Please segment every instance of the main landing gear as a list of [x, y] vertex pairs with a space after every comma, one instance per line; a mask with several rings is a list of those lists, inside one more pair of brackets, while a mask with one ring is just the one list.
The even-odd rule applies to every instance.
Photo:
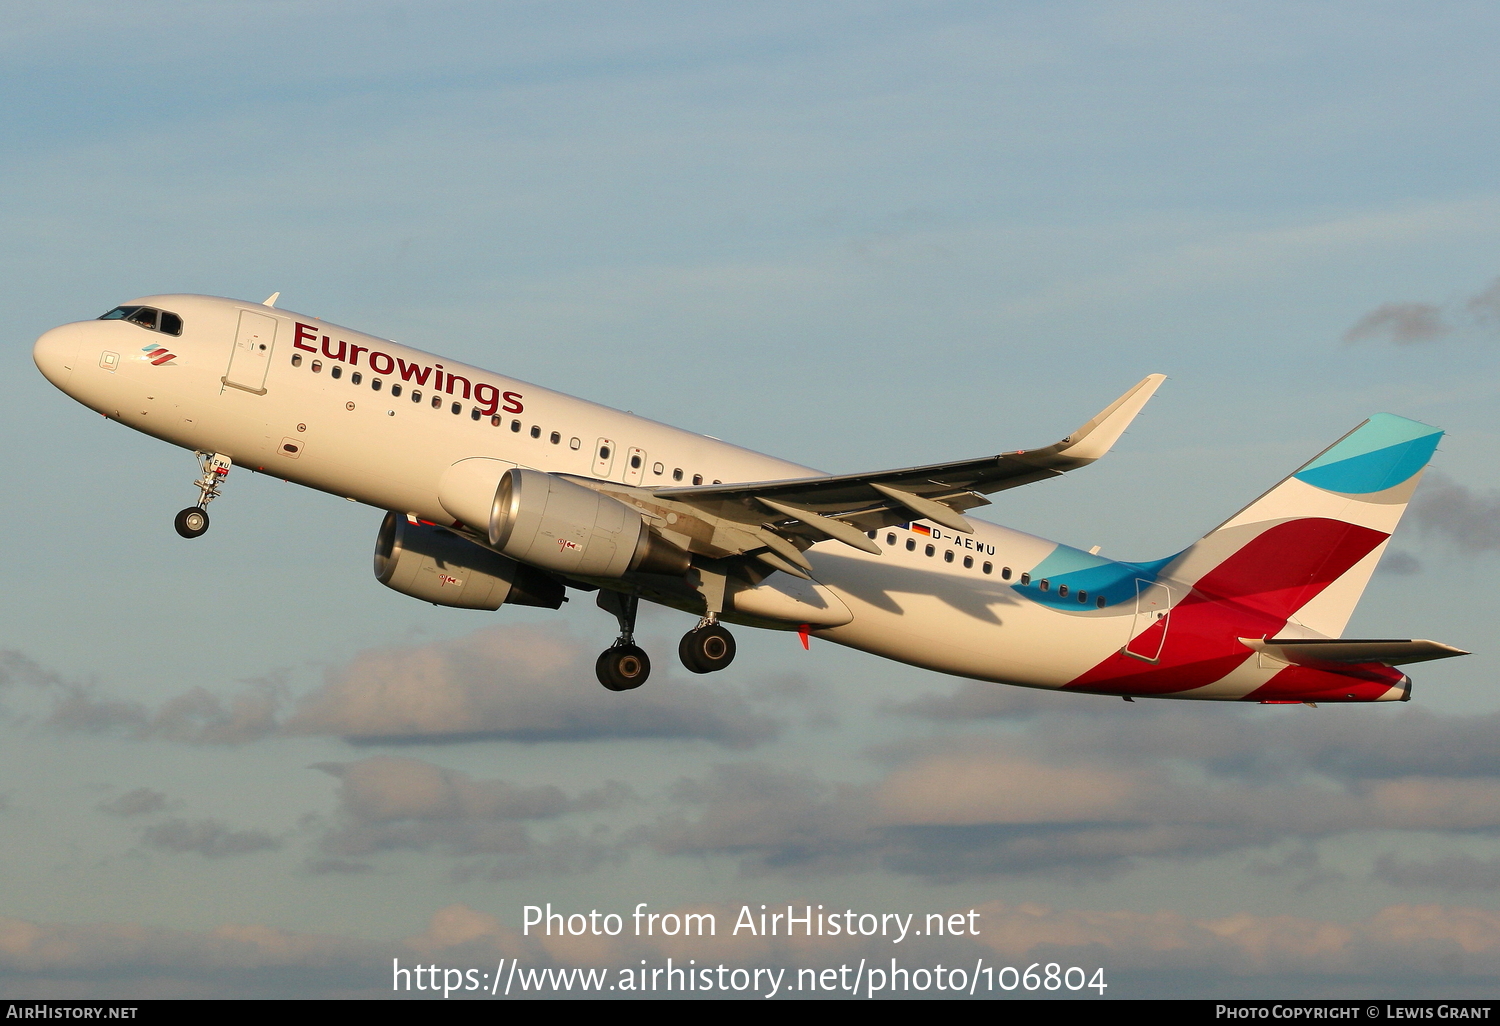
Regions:
[[208, 530], [210, 522], [206, 509], [207, 504], [220, 495], [220, 486], [229, 473], [232, 463], [229, 457], [221, 454], [198, 452], [198, 457], [204, 475], [194, 483], [201, 493], [198, 505], [181, 510], [175, 517], [174, 528], [181, 537], [189, 539], [199, 537]]
[[684, 666], [692, 672], [702, 674], [722, 670], [732, 662], [736, 653], [736, 645], [732, 634], [715, 619], [705, 618], [698, 626], [684, 635], [679, 644], [679, 657]]
[[640, 598], [635, 594], [626, 595], [601, 588], [596, 601], [600, 608], [615, 615], [620, 626], [621, 634], [612, 647], [601, 653], [596, 662], [596, 674], [602, 686], [613, 691], [633, 690], [645, 683], [650, 673], [650, 660], [646, 653], [634, 643], [633, 634]]
[[[596, 674], [602, 686], [613, 691], [633, 690], [645, 683], [650, 673], [650, 659], [634, 642], [633, 634], [640, 597], [601, 589], [596, 600], [600, 608], [615, 615], [620, 625], [621, 635], [610, 648], [601, 653], [596, 662]], [[679, 656], [685, 667], [700, 674], [718, 671], [728, 666], [735, 657], [736, 647], [732, 634], [713, 615], [705, 618], [682, 638], [679, 647]]]

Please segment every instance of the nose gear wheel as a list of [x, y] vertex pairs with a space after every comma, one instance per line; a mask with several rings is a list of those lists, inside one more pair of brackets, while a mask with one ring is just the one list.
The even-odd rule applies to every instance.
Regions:
[[199, 506], [182, 509], [176, 516], [174, 522], [174, 528], [181, 537], [189, 539], [199, 537], [207, 531], [210, 523], [206, 510]]

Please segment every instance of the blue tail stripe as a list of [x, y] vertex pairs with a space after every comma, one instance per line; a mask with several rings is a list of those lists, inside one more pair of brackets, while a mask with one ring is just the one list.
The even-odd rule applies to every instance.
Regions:
[[1440, 430], [1421, 437], [1304, 470], [1296, 475], [1297, 479], [1321, 489], [1347, 494], [1367, 494], [1384, 490], [1400, 484], [1422, 470], [1430, 460], [1442, 435]]

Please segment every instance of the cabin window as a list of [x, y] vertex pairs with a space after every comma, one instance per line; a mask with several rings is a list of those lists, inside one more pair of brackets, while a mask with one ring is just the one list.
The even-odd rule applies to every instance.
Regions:
[[1048, 579], [1042, 579], [1039, 583], [1040, 591], [1047, 592], [1050, 588], [1050, 583]]
[[713, 482], [714, 485], [718, 485], [722, 484], [722, 481], [716, 478]]
[[993, 564], [987, 561], [982, 566], [982, 572], [987, 575], [991, 574], [993, 570]]
[[381, 390], [383, 386], [383, 381], [379, 378], [373, 378], [371, 381], [372, 390], [377, 392]]
[[351, 383], [356, 386], [362, 384], [362, 374], [358, 371], [354, 371], [350, 377]]
[[482, 413], [478, 406], [471, 409], [471, 419], [476, 422], [481, 419]]
[[915, 539], [909, 537], [906, 541], [906, 547], [907, 551], [914, 551], [916, 546]]
[[925, 554], [929, 557], [934, 556], [935, 552], [935, 546], [931, 544], [927, 544], [925, 547]]
[[[573, 450], [579, 450], [581, 447], [581, 440], [577, 437], [572, 437], [570, 440], [570, 448]], [[656, 473], [660, 473], [660, 464]]]
[[522, 422], [517, 419], [511, 422], [510, 428], [513, 433], [519, 433], [522, 428]]
[[330, 369], [330, 376], [335, 379], [342, 377], [342, 366], [335, 364]]
[[873, 540], [877, 537], [878, 532], [873, 530], [866, 532], [868, 537]]
[[418, 390], [413, 390], [411, 394], [411, 400], [415, 403], [420, 403], [422, 398], [422, 393]]
[[1101, 595], [1097, 597], [1096, 602], [1097, 608], [1104, 609], [1107, 603], [1106, 597]]
[[1067, 585], [1060, 585], [1058, 589], [1058, 595], [1061, 597], [1065, 597], [1068, 595], [1069, 589]]
[[1003, 580], [1010, 580], [1012, 576], [1011, 568], [1007, 567], [1002, 567], [1001, 576]]
[[643, 462], [640, 454], [636, 453], [637, 454], [632, 454], [629, 461], [631, 469], [639, 469], [642, 465]]
[[683, 472], [681, 468], [674, 468], [672, 475], [674, 481], [681, 481], [683, 477]]
[[953, 550], [945, 550], [945, 562], [952, 563], [954, 559], [954, 555]]
[[[549, 439], [550, 443], [555, 445], [560, 444], [561, 436], [559, 432], [554, 431], [550, 434]], [[638, 459], [635, 465], [639, 465]]]
[[1029, 585], [1031, 578], [1029, 572], [1023, 572], [1020, 576], [1020, 585]]
[[440, 409], [442, 401], [441, 396], [436, 394], [431, 397], [431, 407], [435, 409]]
[[611, 457], [611, 449], [607, 446], [601, 446], [599, 450], [599, 459], [604, 460], [609, 460]]
[[1087, 604], [1088, 598], [1087, 592], [1080, 590], [1077, 594], [1077, 599], [1080, 604]]
[[496, 427], [500, 426], [502, 422], [502, 418], [498, 415], [493, 415], [490, 417], [492, 426]]
[[665, 467], [662, 463], [658, 462], [653, 465], [653, 473], [656, 475], [663, 475]]
[[966, 569], [970, 569], [973, 567], [974, 561], [972, 556], [964, 556], [963, 564]]
[[295, 367], [300, 367], [303, 361], [303, 359], [300, 353], [293, 353], [291, 359], [291, 364]]
[[322, 367], [322, 363], [318, 360], [312, 361], [310, 369], [315, 373], [321, 372]]
[[886, 537], [886, 541], [887, 545], [896, 545], [896, 535], [893, 533], [888, 533]]
[[540, 438], [541, 434], [541, 429], [539, 425], [533, 425], [530, 430], [530, 436], [534, 439]]
[[695, 486], [703, 484], [703, 476], [700, 474], [695, 474], [692, 479], [692, 482]]
[[457, 402], [453, 402], [451, 405], [451, 413], [454, 415], [460, 415], [462, 408], [461, 403]]
[[393, 383], [390, 390], [392, 397], [399, 397], [402, 392], [402, 386], [398, 383]]

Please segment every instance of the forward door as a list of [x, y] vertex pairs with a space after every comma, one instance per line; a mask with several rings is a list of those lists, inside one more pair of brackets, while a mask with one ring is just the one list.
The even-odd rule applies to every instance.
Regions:
[[247, 310], [241, 310], [235, 342], [228, 371], [222, 380], [224, 384], [260, 395], [266, 394], [265, 382], [273, 351], [277, 322], [275, 318]]

